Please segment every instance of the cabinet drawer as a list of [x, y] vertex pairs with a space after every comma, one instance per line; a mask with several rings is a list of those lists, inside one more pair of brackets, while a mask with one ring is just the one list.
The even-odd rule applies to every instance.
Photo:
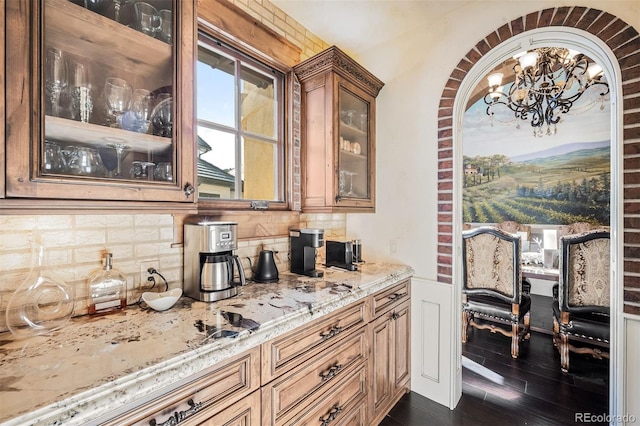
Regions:
[[360, 404], [365, 403], [367, 386], [367, 362], [358, 364], [357, 368], [350, 374], [343, 377], [326, 391], [320, 398], [312, 402], [311, 398], [300, 403], [301, 408], [294, 414], [285, 416], [273, 424], [277, 426], [284, 425], [312, 425], [314, 426], [342, 424], [345, 420], [349, 420], [352, 410]]
[[320, 393], [342, 378], [351, 375], [367, 357], [368, 351], [368, 339], [367, 329], [363, 327], [338, 343], [329, 350], [313, 358], [307, 363], [278, 378], [262, 389], [263, 405], [263, 424], [276, 424], [281, 418], [298, 409], [303, 400], [308, 399], [303, 404], [307, 404]]
[[347, 335], [347, 331], [353, 330], [366, 323], [367, 318], [365, 306], [365, 300], [361, 300], [321, 319], [287, 333], [262, 345], [262, 381], [263, 385], [300, 364], [321, 351], [333, 345]]
[[384, 290], [379, 291], [372, 296], [372, 318], [375, 318], [391, 309], [398, 304], [408, 299], [410, 295], [410, 280], [407, 280]]
[[[204, 412], [182, 423], [178, 423], [181, 426], [194, 426], [198, 425], [207, 426], [261, 426], [260, 413], [260, 392], [256, 391], [247, 397], [242, 399], [224, 410], [210, 417]], [[173, 425], [177, 423], [170, 424]]]
[[153, 420], [158, 425], [163, 425], [173, 417], [188, 419], [192, 416], [202, 417], [200, 413], [204, 411], [214, 413], [245, 397], [252, 392], [259, 389], [260, 352], [258, 346], [219, 366], [214, 366], [203, 376], [175, 390], [170, 391], [165, 395], [150, 401], [106, 423], [108, 425], [136, 424], [148, 426]]

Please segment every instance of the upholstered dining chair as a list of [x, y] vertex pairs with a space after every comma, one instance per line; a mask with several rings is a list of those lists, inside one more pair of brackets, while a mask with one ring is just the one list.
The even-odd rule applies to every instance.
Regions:
[[520, 237], [493, 227], [482, 227], [463, 232], [463, 277], [462, 296], [463, 300], [462, 311], [462, 343], [467, 342], [469, 326], [480, 330], [485, 329], [511, 338], [511, 356], [516, 359], [519, 355], [519, 343], [530, 338], [530, 313], [531, 301], [530, 296], [522, 291], [520, 259]]
[[[553, 317], [553, 342], [560, 352], [562, 372], [569, 372], [569, 352], [590, 354], [597, 359], [609, 358], [610, 322], [610, 233], [602, 230], [594, 230], [583, 233], [560, 237], [560, 274], [558, 286], [554, 286]], [[577, 342], [581, 346], [573, 346]]]

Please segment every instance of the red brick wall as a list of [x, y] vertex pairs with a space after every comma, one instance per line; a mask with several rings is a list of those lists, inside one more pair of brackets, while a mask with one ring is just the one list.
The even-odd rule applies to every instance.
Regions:
[[580, 7], [559, 7], [546, 9], [518, 18], [490, 33], [463, 57], [451, 74], [440, 98], [438, 122], [438, 201], [438, 282], [452, 283], [453, 195], [453, 142], [452, 131], [454, 99], [462, 81], [475, 63], [484, 55], [502, 42], [524, 31], [551, 26], [561, 26], [577, 28], [589, 32], [605, 42], [617, 58], [622, 74], [623, 108], [623, 157], [624, 181], [623, 192], [624, 214], [624, 312], [640, 316], [640, 308], [626, 302], [640, 303], [640, 292], [629, 290], [640, 289], [640, 277], [631, 274], [640, 274], [640, 248], [636, 247], [640, 242], [640, 218], [634, 217], [640, 213], [640, 189], [629, 186], [640, 183], [640, 158], [636, 157], [640, 152], [640, 113], [632, 111], [640, 107], [640, 81], [634, 81], [640, 79], [640, 37], [637, 30], [611, 14], [595, 9]]

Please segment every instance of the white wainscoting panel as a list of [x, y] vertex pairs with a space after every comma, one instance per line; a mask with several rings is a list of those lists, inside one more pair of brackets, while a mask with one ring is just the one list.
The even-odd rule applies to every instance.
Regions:
[[628, 419], [629, 421], [624, 423], [631, 425], [640, 423], [640, 356], [640, 319], [627, 316], [623, 319], [625, 342], [623, 345], [625, 364], [623, 371], [624, 381], [624, 400], [625, 400], [623, 412], [618, 414], [624, 416], [623, 420]]
[[452, 388], [451, 379], [451, 369], [455, 367], [456, 363], [451, 353], [451, 341], [453, 333], [451, 327], [451, 300], [453, 292], [453, 286], [419, 278], [413, 276], [411, 294], [411, 359], [411, 386], [413, 391], [450, 408], [450, 404]]

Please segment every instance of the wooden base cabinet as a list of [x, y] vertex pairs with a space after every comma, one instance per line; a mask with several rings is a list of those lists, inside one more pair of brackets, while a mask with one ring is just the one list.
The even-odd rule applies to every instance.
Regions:
[[[369, 394], [370, 417], [372, 425], [377, 425], [404, 394], [410, 390], [410, 302], [408, 298], [408, 291], [409, 283], [408, 281], [387, 292], [383, 300], [397, 300], [394, 304], [387, 305], [387, 309], [369, 324], [370, 332], [371, 351], [369, 364], [372, 383]], [[398, 297], [397, 294], [405, 294], [407, 297]]]
[[144, 404], [136, 407], [109, 421], [102, 423], [103, 426], [112, 425], [149, 425], [166, 426], [178, 424], [183, 425], [243, 425], [247, 426], [260, 425], [260, 348], [257, 347], [238, 355], [221, 365], [214, 366], [192, 381]]
[[302, 425], [331, 426], [362, 426], [377, 425], [410, 387], [410, 281], [406, 280], [268, 341], [209, 370], [190, 382], [161, 396], [127, 410], [102, 425], [116, 425], [125, 424], [148, 425], [268, 426]]

